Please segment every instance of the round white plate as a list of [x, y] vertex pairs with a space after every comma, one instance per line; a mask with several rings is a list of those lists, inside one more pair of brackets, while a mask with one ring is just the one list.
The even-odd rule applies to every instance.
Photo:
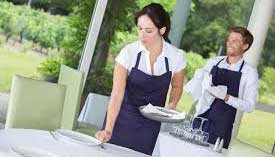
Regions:
[[94, 145], [99, 145], [100, 143], [100, 141], [95, 138], [85, 134], [79, 132], [68, 130], [63, 129], [59, 129], [55, 131], [54, 134], [58, 135], [59, 139], [60, 138], [66, 139], [72, 142], [81, 143], [79, 144]]

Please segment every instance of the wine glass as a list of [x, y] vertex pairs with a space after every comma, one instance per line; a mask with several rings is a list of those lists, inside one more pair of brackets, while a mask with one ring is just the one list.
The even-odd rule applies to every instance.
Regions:
[[174, 123], [173, 128], [171, 133], [175, 136], [181, 137], [183, 133], [183, 130], [181, 125], [175, 124]]
[[193, 124], [193, 119], [194, 121], [193, 115], [189, 115], [187, 119], [183, 122], [182, 127], [183, 125], [182, 133], [184, 134], [182, 134], [184, 139], [186, 140], [190, 140], [190, 141], [194, 140], [194, 130], [192, 126]]
[[209, 137], [209, 133], [207, 132], [203, 132], [203, 138], [202, 142], [205, 144], [209, 143], [208, 142]]
[[[194, 136], [196, 141], [200, 143], [204, 143], [205, 139], [204, 141], [204, 137], [207, 138], [208, 141], [207, 134], [203, 134], [206, 133], [202, 130], [204, 122], [208, 120], [207, 118], [201, 117], [195, 117], [199, 119], [200, 119], [200, 124], [198, 130], [196, 127], [194, 134], [195, 132]], [[209, 135], [208, 136], [209, 138]]]
[[182, 132], [183, 130], [182, 134], [184, 139], [189, 140], [190, 138], [191, 131], [189, 131], [193, 128], [191, 128], [191, 124], [189, 123], [192, 123], [188, 120], [185, 120], [182, 124]]

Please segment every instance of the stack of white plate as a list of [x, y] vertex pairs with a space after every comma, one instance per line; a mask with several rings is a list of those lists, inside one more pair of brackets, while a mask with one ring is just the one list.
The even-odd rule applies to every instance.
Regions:
[[183, 122], [185, 118], [186, 114], [185, 112], [180, 112], [173, 110], [162, 107], [157, 106], [153, 106], [153, 105], [149, 103], [148, 105], [142, 106], [139, 109], [142, 115], [146, 117], [147, 118], [157, 121], [162, 122], [172, 123], [176, 123]]

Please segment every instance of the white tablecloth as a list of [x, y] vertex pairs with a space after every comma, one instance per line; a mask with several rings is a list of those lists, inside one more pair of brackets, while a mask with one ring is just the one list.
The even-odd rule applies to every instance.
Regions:
[[206, 147], [193, 144], [176, 138], [170, 135], [166, 132], [161, 132], [158, 137], [156, 145], [152, 156], [155, 157], [225, 157], [225, 152], [223, 149], [223, 153], [219, 153], [212, 150], [212, 147]]
[[8, 129], [6, 130], [0, 130], [0, 157], [8, 157], [8, 156], [12, 157], [11, 147], [29, 147], [36, 148], [59, 155], [62, 157], [148, 157], [148, 155], [131, 150], [124, 151], [122, 147], [119, 147], [122, 149], [114, 149], [113, 147], [109, 147], [105, 145], [106, 149], [103, 149], [98, 146], [86, 146], [88, 145], [74, 143], [62, 140], [58, 140], [54, 139], [48, 131], [35, 130], [19, 129]]

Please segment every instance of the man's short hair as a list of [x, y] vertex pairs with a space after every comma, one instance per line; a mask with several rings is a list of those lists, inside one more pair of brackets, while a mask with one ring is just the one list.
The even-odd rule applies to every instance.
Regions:
[[248, 44], [248, 48], [244, 51], [247, 51], [251, 46], [253, 42], [254, 38], [250, 31], [247, 29], [243, 27], [237, 26], [235, 27], [231, 27], [229, 31], [231, 32], [229, 33], [233, 32], [241, 34], [243, 38], [243, 42], [246, 44]]

